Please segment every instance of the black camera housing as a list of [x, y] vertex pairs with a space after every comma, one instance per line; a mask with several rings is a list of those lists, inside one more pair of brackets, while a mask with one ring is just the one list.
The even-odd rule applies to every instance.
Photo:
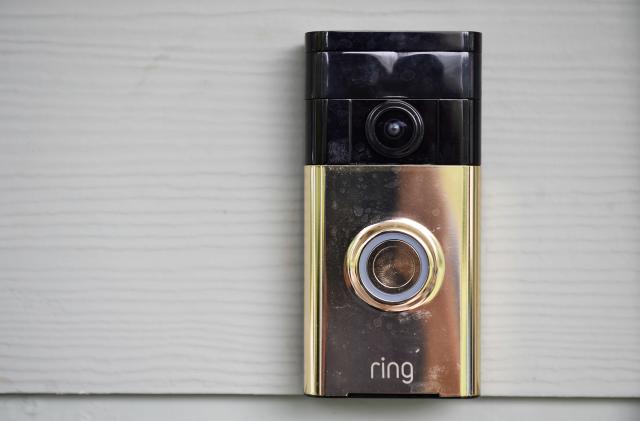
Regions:
[[[307, 120], [306, 165], [391, 164], [480, 165], [481, 34], [474, 32], [345, 32], [321, 31], [306, 33], [307, 80], [306, 84]], [[387, 121], [381, 115], [375, 122], [375, 109], [386, 105], [400, 109]], [[400, 130], [398, 147], [393, 146], [393, 135]], [[419, 135], [412, 141], [407, 133]]]

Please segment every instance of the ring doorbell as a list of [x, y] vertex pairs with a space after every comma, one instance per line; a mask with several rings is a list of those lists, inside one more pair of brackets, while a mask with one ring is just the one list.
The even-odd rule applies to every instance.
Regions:
[[481, 34], [473, 32], [312, 32], [306, 34], [307, 85], [306, 90], [307, 140], [305, 175], [305, 394], [317, 396], [410, 396], [470, 397], [478, 395], [478, 326]]

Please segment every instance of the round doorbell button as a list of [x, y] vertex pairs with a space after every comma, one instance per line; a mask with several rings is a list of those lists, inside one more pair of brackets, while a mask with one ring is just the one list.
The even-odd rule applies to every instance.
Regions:
[[384, 311], [405, 311], [426, 303], [435, 296], [441, 285], [445, 267], [442, 249], [436, 238], [427, 228], [415, 221], [405, 218], [396, 218], [367, 226], [355, 236], [348, 249], [345, 261], [348, 284], [358, 296], [370, 305]]

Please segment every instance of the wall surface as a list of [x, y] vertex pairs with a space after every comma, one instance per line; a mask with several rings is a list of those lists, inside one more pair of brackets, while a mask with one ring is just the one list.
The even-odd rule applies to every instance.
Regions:
[[469, 400], [389, 399], [321, 399], [296, 396], [279, 397], [251, 396], [92, 396], [47, 396], [27, 397], [5, 396], [0, 398], [0, 418], [14, 421], [64, 421], [73, 420], [92, 421], [103, 420], [107, 421], [174, 420], [254, 420], [275, 421], [288, 420], [323, 421], [329, 419], [336, 421], [363, 419], [368, 421], [409, 420], [484, 421], [499, 420], [537, 421], [541, 420], [620, 421], [637, 421], [640, 417], [640, 400], [620, 399], [552, 399], [546, 398], [530, 399], [485, 398]]
[[[59, 0], [54, 2], [3, 1], [0, 10], [0, 393], [137, 393], [296, 394], [301, 392], [302, 312], [302, 191], [304, 32], [317, 29], [476, 30], [484, 32], [483, 143], [482, 393], [495, 396], [640, 396], [640, 24], [640, 1], [393, 1], [252, 2]], [[63, 401], [25, 398], [46, 407]]]

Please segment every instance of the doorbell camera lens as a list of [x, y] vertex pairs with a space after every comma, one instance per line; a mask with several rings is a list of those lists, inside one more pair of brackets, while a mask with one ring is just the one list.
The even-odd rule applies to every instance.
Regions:
[[402, 120], [390, 120], [386, 122], [384, 127], [385, 129], [385, 133], [388, 137], [392, 138], [396, 138], [402, 135], [406, 129], [406, 125]]
[[391, 158], [402, 158], [412, 153], [419, 147], [424, 135], [424, 124], [419, 112], [411, 105], [403, 101], [387, 101], [375, 107], [369, 114], [367, 118], [365, 130], [367, 138], [372, 148], [381, 155]]

